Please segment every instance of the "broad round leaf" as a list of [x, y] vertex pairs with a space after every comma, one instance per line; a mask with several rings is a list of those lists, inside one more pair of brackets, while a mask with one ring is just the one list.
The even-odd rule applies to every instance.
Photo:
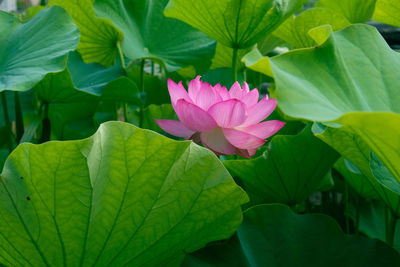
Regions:
[[296, 17], [292, 17], [286, 20], [273, 34], [288, 43], [295, 48], [311, 47], [318, 44], [309, 36], [308, 32], [313, 28], [323, 25], [330, 24], [335, 32], [344, 28], [350, 24], [344, 16], [333, 11], [329, 9], [317, 8], [313, 8], [305, 11]]
[[173, 261], [177, 264], [184, 254], [200, 248], [211, 241], [230, 237], [242, 220], [241, 204], [247, 201], [247, 196], [234, 182], [227, 171], [213, 153], [188, 141], [182, 142], [174, 141], [147, 130], [143, 130], [122, 122], [110, 122], [102, 125], [94, 136], [80, 141], [50, 142], [41, 145], [21, 144], [9, 157], [1, 174], [0, 193], [0, 233], [0, 262], [10, 266], [24, 265], [43, 266], [164, 266]]
[[[325, 129], [317, 131], [313, 129], [316, 136], [332, 147], [337, 151], [345, 158], [349, 161], [347, 168], [351, 167], [351, 172], [356, 173], [356, 175], [349, 173], [345, 170], [339, 169], [341, 173], [353, 188], [364, 197], [380, 198], [389, 208], [391, 208], [395, 213], [400, 214], [400, 195], [383, 184], [377, 179], [371, 170], [370, 166], [371, 158], [371, 149], [367, 143], [358, 135], [350, 129], [342, 127], [325, 127]], [[365, 192], [366, 189], [372, 187], [373, 191]]]
[[[361, 23], [366, 22], [370, 20], [374, 11], [376, 0], [318, 0], [315, 5], [315, 7], [321, 7], [330, 9], [334, 11], [339, 14], [341, 14], [347, 18], [351, 23]], [[394, 1], [390, 0], [388, 1]]]
[[57, 5], [66, 9], [71, 15], [74, 21], [80, 30], [80, 41], [77, 48], [78, 52], [82, 55], [83, 60], [87, 63], [99, 63], [106, 66], [110, 66], [114, 65], [118, 53], [117, 42], [123, 40], [123, 34], [106, 20], [101, 18], [96, 18], [93, 8], [93, 4], [94, 0], [50, 0], [48, 5]]
[[309, 214], [301, 215], [295, 214], [288, 206], [274, 204], [256, 206], [247, 210], [244, 215], [244, 219], [238, 230], [238, 239], [232, 239], [226, 243], [208, 247], [192, 254], [186, 258], [183, 266], [236, 266], [240, 267], [245, 266], [254, 267], [258, 266], [275, 267], [294, 266], [298, 267], [319, 266], [387, 266], [394, 267], [400, 265], [400, 256], [396, 251], [379, 240], [366, 238], [361, 236], [349, 236], [344, 234], [335, 220], [325, 215], [319, 214]]
[[271, 141], [267, 151], [261, 156], [255, 159], [249, 160], [235, 160], [225, 161], [224, 164], [233, 176], [239, 177], [250, 197], [252, 204], [273, 203], [297, 204], [307, 199], [309, 195], [325, 187], [333, 185], [332, 181], [325, 181], [325, 176], [338, 158], [338, 154], [330, 147], [313, 136], [308, 126], [299, 134], [295, 136], [287, 136], [279, 135], [274, 137]]
[[[270, 60], [276, 83], [276, 93], [280, 108], [287, 114], [293, 117], [316, 121], [335, 121], [343, 125], [343, 130], [353, 133], [361, 137], [379, 157], [394, 176], [400, 182], [400, 141], [398, 137], [400, 133], [400, 96], [399, 92], [400, 80], [398, 73], [400, 73], [400, 54], [392, 50], [374, 27], [360, 24], [350, 26], [341, 31], [332, 33], [327, 41], [319, 47], [292, 51], [280, 56], [275, 57]], [[348, 159], [353, 162], [353, 158]]]
[[209, 67], [210, 61], [216, 46], [215, 42], [197, 30], [175, 19], [166, 18], [163, 14], [163, 10], [168, 0], [151, 1], [149, 0], [124, 0], [118, 1], [100, 0], [96, 0], [94, 6], [97, 16], [110, 20], [114, 26], [123, 32], [124, 36], [124, 40], [122, 46], [123, 53], [131, 60], [143, 58], [157, 58], [162, 60], [169, 71], [174, 71], [182, 67], [189, 65], [193, 65], [201, 69], [205, 69]]
[[247, 48], [251, 46], [274, 30], [291, 15], [295, 12], [299, 10], [306, 1], [304, 0], [293, 0], [289, 1], [283, 0], [267, 0], [263, 1], [253, 0], [216, 0], [170, 0], [164, 12], [166, 16], [179, 19], [200, 30], [223, 45], [234, 48]]
[[53, 7], [41, 11], [29, 21], [23, 24], [19, 22], [19, 18], [14, 15], [0, 11], [0, 30], [1, 34], [0, 41], [0, 92], [4, 90], [24, 91], [30, 89], [48, 73], [62, 71], [65, 67], [68, 52], [74, 50], [79, 41], [79, 31], [66, 11], [59, 7]]
[[400, 0], [377, 0], [376, 3], [375, 11], [373, 15], [373, 19], [376, 21], [388, 24], [396, 27], [400, 27]]

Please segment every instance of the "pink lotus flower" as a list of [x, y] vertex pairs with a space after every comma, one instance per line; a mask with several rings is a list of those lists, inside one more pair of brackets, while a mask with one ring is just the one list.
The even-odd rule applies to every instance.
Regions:
[[249, 157], [254, 155], [258, 147], [262, 146], [266, 142], [265, 139], [271, 136], [284, 126], [283, 122], [274, 120], [261, 122], [272, 113], [276, 106], [276, 100], [266, 97], [258, 102], [259, 97], [259, 93], [257, 89], [249, 90], [248, 84], [244, 82], [243, 90], [238, 82], [234, 83], [229, 91], [224, 87], [219, 84], [212, 86], [210, 84], [200, 81], [200, 76], [191, 81], [187, 92], [180, 81], [178, 84], [169, 79], [168, 86], [172, 105], [180, 121], [170, 120], [154, 120], [163, 130], [172, 135], [192, 140], [197, 143], [201, 143], [206, 147], [220, 155], [226, 155], [237, 154], [244, 157]]

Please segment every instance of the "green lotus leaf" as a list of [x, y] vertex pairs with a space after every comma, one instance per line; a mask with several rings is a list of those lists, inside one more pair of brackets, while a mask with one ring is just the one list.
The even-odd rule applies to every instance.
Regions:
[[391, 25], [396, 27], [400, 27], [400, 1], [398, 0], [376, 0], [375, 13], [374, 11], [373, 18], [376, 22], [377, 21]]
[[186, 257], [183, 266], [250, 266], [268, 266], [272, 267], [287, 266], [383, 266], [398, 266], [400, 262], [400, 256], [395, 250], [379, 240], [366, 238], [361, 236], [351, 236], [345, 235], [335, 220], [328, 216], [320, 214], [296, 214], [287, 206], [276, 204], [268, 204], [253, 207], [245, 211], [243, 222], [240, 226], [237, 233], [238, 238], [225, 243], [207, 247]]
[[0, 262], [10, 266], [124, 266], [165, 266], [171, 263], [178, 265], [185, 252], [191, 252], [202, 247], [210, 241], [228, 238], [236, 230], [242, 219], [241, 204], [247, 201], [247, 196], [234, 182], [230, 175], [213, 153], [188, 141], [182, 142], [174, 141], [147, 130], [143, 130], [122, 122], [110, 122], [102, 125], [94, 136], [80, 141], [48, 142], [41, 145], [23, 144], [13, 151], [7, 160], [1, 175], [0, 192], [1, 233]]
[[224, 164], [234, 177], [239, 177], [253, 204], [268, 203], [286, 203], [291, 205], [299, 203], [307, 199], [310, 194], [328, 186], [333, 186], [332, 181], [326, 181], [325, 176], [338, 158], [338, 154], [330, 147], [312, 135], [310, 127], [306, 127], [300, 134], [293, 136], [287, 136], [279, 135], [274, 137], [271, 141], [266, 152], [261, 156], [255, 159], [249, 160], [235, 160], [225, 161]]
[[[400, 71], [400, 54], [392, 50], [374, 27], [360, 24], [350, 26], [338, 32], [333, 32], [325, 43], [316, 48], [297, 50], [275, 57], [270, 60], [276, 83], [276, 93], [279, 105], [283, 112], [292, 117], [322, 122], [333, 121], [342, 125], [342, 130], [358, 135], [382, 161], [399, 182], [400, 180], [400, 141], [398, 137], [400, 133], [400, 95], [398, 91], [400, 80], [397, 75]], [[347, 157], [350, 161], [354, 163], [352, 158]]]
[[379, 195], [375, 187], [382, 187], [375, 180], [375, 183], [370, 181], [358, 168], [358, 167], [348, 160], [342, 157], [336, 162], [334, 166], [337, 171], [343, 176], [350, 185], [358, 194], [367, 199], [380, 199]]
[[382, 200], [388, 207], [392, 209], [395, 213], [400, 214], [400, 195], [383, 184], [375, 176], [370, 167], [371, 157], [371, 149], [361, 136], [350, 130], [343, 127], [326, 127], [317, 131], [314, 127], [313, 130], [316, 136], [332, 147], [337, 151], [348, 161], [346, 169], [350, 168], [350, 172], [341, 170], [341, 168], [338, 169], [351, 186], [355, 189], [355, 191], [364, 197], [378, 199]]
[[104, 19], [95, 17], [95, 13], [93, 9], [93, 4], [94, 0], [49, 0], [49, 6], [56, 5], [63, 7], [70, 13], [74, 21], [79, 28], [81, 33], [80, 40], [77, 49], [86, 63], [99, 63], [105, 66], [111, 66], [115, 63], [118, 53], [117, 43], [123, 40], [123, 34], [108, 21]]
[[0, 11], [0, 30], [1, 34], [0, 41], [0, 92], [4, 90], [23, 91], [30, 89], [48, 73], [62, 71], [65, 67], [68, 53], [76, 48], [79, 40], [79, 31], [66, 11], [59, 7], [53, 7], [41, 11], [29, 21], [21, 24], [17, 16]]
[[264, 1], [250, 0], [246, 1], [238, 0], [221, 0], [217, 1], [211, 0], [198, 0], [194, 1], [182, 0], [170, 0], [164, 12], [166, 16], [175, 18], [181, 20], [198, 29], [217, 41], [226, 46], [233, 48], [248, 48], [273, 31], [292, 14], [300, 9], [306, 1], [302, 0], [285, 1], [279, 0], [268, 0]]
[[376, 0], [319, 0], [315, 3], [315, 7], [321, 7], [330, 9], [334, 11], [339, 14], [341, 14], [347, 18], [351, 23], [359, 23], [368, 22], [371, 18], [374, 11]]
[[279, 56], [274, 57], [270, 60], [276, 83], [276, 93], [280, 107], [287, 115], [297, 118], [302, 118], [314, 121], [334, 121], [346, 113], [358, 111], [373, 112], [383, 111], [400, 113], [400, 105], [395, 104], [400, 102], [400, 94], [398, 94], [399, 79], [397, 74], [400, 70], [400, 54], [392, 50], [374, 27], [360, 24], [350, 26], [338, 32], [332, 32], [327, 42], [316, 48], [294, 50]]
[[312, 47], [318, 44], [314, 39], [309, 36], [308, 32], [313, 28], [323, 25], [331, 25], [332, 30], [336, 31], [340, 30], [344, 28], [350, 24], [345, 17], [329, 9], [317, 8], [309, 9], [303, 12], [299, 15], [295, 17], [294, 16], [286, 20], [278, 29], [274, 31], [274, 35], [283, 40], [289, 44], [294, 48]]
[[96, 0], [94, 6], [97, 16], [110, 20], [112, 24], [123, 32], [124, 36], [124, 40], [122, 44], [122, 49], [125, 56], [132, 60], [143, 58], [154, 58], [161, 59], [167, 67], [168, 71], [174, 71], [189, 65], [193, 65], [199, 69], [205, 69], [209, 67], [211, 59], [215, 50], [215, 42], [197, 30], [182, 22], [174, 19], [167, 18], [163, 15], [163, 11], [168, 0], [153, 1], [145, 0], [124, 0], [120, 1]]

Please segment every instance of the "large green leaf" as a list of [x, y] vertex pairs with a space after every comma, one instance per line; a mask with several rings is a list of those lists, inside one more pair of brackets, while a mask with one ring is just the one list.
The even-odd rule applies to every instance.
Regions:
[[287, 18], [302, 7], [306, 0], [294, 0], [290, 1], [278, 0], [267, 0], [263, 1], [253, 0], [196, 0], [192, 1], [184, 0], [170, 0], [170, 1], [164, 12], [166, 16], [179, 19], [200, 30], [219, 42], [226, 46], [234, 48], [249, 48], [262, 38], [270, 33], [274, 30]]
[[[358, 24], [350, 26], [341, 31], [332, 33], [326, 42], [319, 47], [308, 49], [296, 50], [274, 58], [270, 60], [276, 83], [276, 93], [280, 107], [289, 116], [316, 121], [334, 121], [343, 125], [342, 130], [358, 135], [382, 160], [393, 175], [400, 181], [400, 141], [398, 137], [400, 133], [400, 95], [398, 91], [400, 80], [398, 76], [400, 72], [400, 54], [390, 49], [376, 29], [370, 26]], [[347, 158], [353, 162], [352, 158]]]
[[373, 15], [373, 19], [380, 22], [395, 26], [396, 27], [400, 27], [400, 1], [398, 0], [377, 0], [376, 2], [376, 6], [375, 11]]
[[286, 203], [291, 205], [299, 203], [307, 199], [309, 195], [330, 185], [332, 186], [332, 182], [326, 181], [324, 177], [337, 159], [338, 155], [334, 150], [317, 138], [313, 136], [309, 127], [307, 127], [299, 134], [295, 136], [285, 136], [279, 135], [273, 138], [266, 152], [261, 156], [255, 159], [249, 160], [233, 160], [223, 162], [234, 177], [239, 177], [250, 197], [252, 203]]
[[190, 252], [200, 248], [211, 241], [230, 237], [242, 220], [240, 205], [247, 200], [246, 194], [239, 188], [213, 153], [188, 141], [182, 142], [174, 141], [147, 130], [143, 130], [122, 122], [110, 122], [102, 125], [94, 136], [80, 141], [50, 142], [40, 145], [22, 144], [10, 155], [1, 174], [0, 195], [0, 211], [1, 215], [0, 228], [1, 238], [0, 261], [8, 266], [124, 266], [165, 266], [172, 262], [178, 265], [185, 252]]
[[346, 113], [357, 111], [385, 111], [400, 112], [400, 97], [398, 93], [400, 66], [400, 54], [392, 50], [374, 27], [360, 24], [350, 26], [339, 32], [332, 32], [327, 42], [316, 48], [294, 50], [270, 59], [276, 83], [276, 93], [280, 108], [287, 114], [293, 117], [302, 118], [317, 121], [329, 121], [337, 119]]
[[318, 214], [310, 214], [300, 215], [293, 213], [288, 206], [274, 204], [270, 205], [260, 205], [249, 209], [245, 212], [244, 219], [238, 230], [238, 241], [234, 239], [227, 244], [211, 246], [193, 254], [186, 258], [183, 266], [264, 266], [268, 267], [289, 266], [392, 266], [398, 266], [400, 262], [400, 256], [391, 248], [382, 242], [374, 239], [370, 239], [360, 236], [348, 236], [344, 234], [337, 223], [329, 216]]
[[[315, 5], [315, 7], [321, 7], [330, 9], [335, 11], [336, 13], [341, 14], [347, 18], [351, 23], [361, 23], [366, 22], [370, 20], [374, 11], [376, 0], [318, 0]], [[391, 1], [393, 0], [388, 0]]]
[[0, 11], [0, 91], [7, 90], [24, 91], [30, 89], [48, 73], [64, 70], [68, 52], [74, 50], [78, 43], [79, 39], [79, 32], [68, 13], [60, 7], [51, 7], [53, 8], [41, 10], [34, 18], [23, 24], [19, 22], [19, 18], [14, 15]]
[[202, 69], [208, 68], [215, 49], [215, 42], [200, 32], [180, 21], [164, 17], [163, 12], [165, 6], [168, 0], [151, 1], [149, 0], [124, 0], [118, 1], [100, 0], [96, 0], [94, 6], [97, 16], [108, 19], [119, 29], [123, 32], [124, 36], [122, 47], [123, 52], [129, 59], [150, 58], [157, 58], [162, 60], [169, 71], [174, 71], [182, 67], [189, 65], [193, 65]]
[[61, 6], [67, 10], [71, 15], [74, 21], [79, 28], [81, 33], [79, 43], [77, 49], [86, 63], [99, 63], [106, 66], [110, 66], [114, 64], [118, 53], [117, 42], [123, 40], [123, 34], [110, 24], [107, 20], [100, 18], [96, 18], [93, 8], [93, 4], [94, 0], [50, 0], [49, 5], [56, 5]]
[[[377, 179], [371, 170], [370, 166], [371, 158], [371, 149], [363, 139], [352, 131], [348, 131], [343, 127], [326, 127], [325, 129], [317, 131], [313, 129], [316, 134], [316, 136], [331, 146], [341, 154], [345, 158], [349, 161], [347, 168], [351, 167], [351, 172], [349, 173], [345, 170], [343, 171], [339, 166], [339, 170], [353, 188], [360, 194], [365, 197], [380, 198], [389, 207], [398, 214], [400, 214], [400, 195], [383, 184]], [[372, 187], [373, 193], [369, 190], [365, 191], [364, 189]]]
[[329, 9], [317, 8], [309, 9], [305, 11], [299, 15], [295, 17], [294, 16], [285, 21], [273, 34], [288, 43], [295, 48], [310, 47], [318, 44], [308, 35], [309, 30], [318, 26], [330, 24], [333, 30], [337, 31], [342, 29], [350, 24], [344, 16], [333, 11]]

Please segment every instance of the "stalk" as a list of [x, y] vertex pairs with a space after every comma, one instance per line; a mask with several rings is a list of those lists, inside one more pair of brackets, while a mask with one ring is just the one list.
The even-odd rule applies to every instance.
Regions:
[[345, 194], [345, 210], [344, 214], [345, 216], [345, 220], [346, 234], [350, 234], [350, 227], [349, 216], [347, 215], [349, 210], [349, 195], [348, 184], [346, 180], [344, 180]]
[[16, 130], [17, 144], [20, 141], [24, 133], [24, 127], [23, 120], [22, 109], [20, 101], [19, 92], [15, 91], [14, 94], [15, 110], [16, 126]]
[[393, 247], [394, 243], [394, 239], [396, 227], [397, 218], [390, 209], [391, 208], [386, 208], [386, 243], [392, 247]]
[[48, 141], [50, 140], [51, 130], [51, 125], [50, 120], [48, 116], [49, 110], [49, 103], [45, 102], [47, 103], [44, 103], [44, 116], [42, 122], [42, 135], [39, 141], [39, 143], [43, 143]]
[[121, 44], [118, 40], [117, 45], [117, 47], [121, 62], [121, 64], [124, 69], [126, 68], [124, 56], [122, 50]]
[[5, 124], [6, 128], [6, 136], [9, 152], [12, 152], [13, 148], [12, 138], [11, 123], [9, 117], [7, 104], [5, 92], [3, 91], [4, 92], [0, 92], [2, 100], [3, 113], [4, 117]]
[[[144, 71], [145, 59], [142, 59], [140, 69], [140, 87], [141, 93], [143, 93], [145, 92], [144, 85]], [[141, 103], [140, 110], [140, 116], [139, 123], [139, 127], [141, 127], [143, 126], [144, 112], [144, 103]]]
[[233, 82], [236, 82], [237, 80], [237, 62], [238, 50], [235, 46], [233, 49], [232, 62], [232, 68], [233, 78]]

